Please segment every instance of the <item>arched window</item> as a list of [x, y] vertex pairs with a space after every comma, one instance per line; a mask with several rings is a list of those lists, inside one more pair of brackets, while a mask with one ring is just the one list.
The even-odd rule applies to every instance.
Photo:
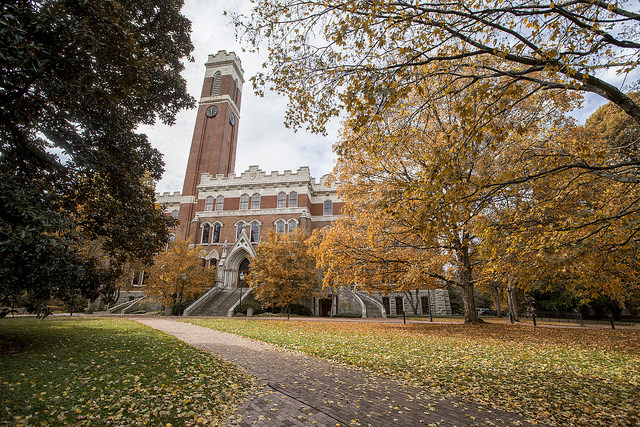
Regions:
[[215, 210], [217, 211], [221, 211], [224, 210], [224, 196], [220, 195], [219, 195], [216, 200], [216, 206]]
[[254, 195], [253, 193], [251, 207], [253, 209], [260, 209], [260, 202], [261, 198], [259, 193], [255, 193]]
[[201, 243], [203, 244], [207, 244], [209, 243], [210, 231], [211, 227], [210, 224], [206, 223], [202, 228], [202, 236]]
[[248, 209], [249, 205], [249, 195], [247, 194], [243, 194], [240, 199], [240, 209]]
[[258, 222], [254, 222], [252, 223], [251, 224], [251, 239], [250, 237], [251, 242], [259, 242], [259, 235], [260, 225]]
[[237, 79], [234, 79], [233, 95], [233, 99], [236, 104], [237, 104], [237, 99], [238, 87], [238, 83]]
[[214, 203], [212, 202], [214, 201], [213, 196], [208, 196], [205, 201], [205, 211], [212, 211]]
[[215, 96], [219, 95], [221, 83], [221, 72], [217, 71], [214, 75], [212, 89], [211, 96]]
[[332, 201], [330, 200], [325, 200], [323, 204], [323, 215], [325, 216], [329, 216], [333, 215]]
[[175, 209], [176, 210], [173, 210], [171, 215], [173, 219], [178, 219], [179, 214], [179, 210]]
[[285, 232], [285, 222], [282, 220], [278, 220], [276, 223], [276, 229], [277, 233], [284, 234]]
[[169, 243], [171, 243], [175, 242], [176, 238], [175, 234], [171, 233], [169, 237]]
[[288, 221], [288, 230], [289, 232], [293, 232], [297, 227], [297, 224], [295, 220], [293, 219], [292, 219]]
[[277, 207], [280, 208], [286, 207], [286, 193], [284, 192], [280, 192], [277, 197]]
[[298, 196], [297, 192], [293, 191], [289, 193], [289, 207], [297, 207], [298, 205]]
[[218, 243], [220, 242], [220, 238], [221, 224], [219, 223], [215, 223], [213, 227], [212, 243]]
[[245, 225], [243, 222], [239, 222], [236, 227], [236, 238], [237, 240], [240, 236], [243, 230]]

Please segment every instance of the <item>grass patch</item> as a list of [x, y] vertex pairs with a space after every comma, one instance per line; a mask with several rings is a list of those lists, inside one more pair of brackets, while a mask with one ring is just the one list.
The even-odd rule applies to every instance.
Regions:
[[188, 322], [276, 344], [282, 347], [361, 367], [387, 375], [394, 375], [444, 395], [460, 397], [496, 408], [517, 412], [547, 424], [602, 425], [640, 425], [638, 399], [640, 392], [640, 330], [596, 330], [536, 328], [524, 325], [487, 324], [482, 326], [419, 324], [406, 325], [346, 322], [313, 322], [309, 321], [193, 319]]
[[132, 321], [121, 319], [69, 319], [49, 318], [45, 320], [27, 319], [0, 319], [0, 345], [7, 345], [11, 350], [0, 356], [0, 425], [123, 425], [166, 424], [189, 425], [196, 424], [219, 425], [232, 414], [233, 408], [252, 384], [252, 380], [242, 371], [212, 355], [193, 348], [170, 336]]

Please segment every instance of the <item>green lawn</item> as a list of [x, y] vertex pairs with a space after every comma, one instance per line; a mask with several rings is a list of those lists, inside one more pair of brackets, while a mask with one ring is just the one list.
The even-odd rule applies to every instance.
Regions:
[[374, 323], [231, 319], [227, 320], [193, 319], [188, 322], [269, 342], [277, 345], [402, 378], [448, 396], [456, 396], [502, 409], [519, 412], [547, 424], [608, 425], [640, 425], [640, 330], [534, 328], [526, 325], [489, 324], [483, 326], [423, 324], [378, 324]]
[[167, 335], [132, 321], [115, 319], [92, 319], [48, 318], [42, 321], [30, 318], [0, 319], [0, 425], [124, 425], [165, 424], [184, 425], [197, 424], [218, 425], [232, 413], [233, 408], [252, 384], [251, 378], [231, 365], [210, 354], [199, 351]]

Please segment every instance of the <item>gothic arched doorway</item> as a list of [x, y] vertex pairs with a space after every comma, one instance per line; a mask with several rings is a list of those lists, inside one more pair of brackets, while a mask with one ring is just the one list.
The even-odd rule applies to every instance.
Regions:
[[246, 284], [247, 276], [249, 272], [250, 263], [249, 259], [245, 258], [246, 259], [243, 259], [238, 268], [238, 278], [237, 287], [243, 287], [247, 286]]

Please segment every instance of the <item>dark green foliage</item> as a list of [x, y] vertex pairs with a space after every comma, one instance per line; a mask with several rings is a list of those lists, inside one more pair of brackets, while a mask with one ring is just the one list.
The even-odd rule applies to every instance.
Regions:
[[156, 118], [170, 124], [179, 110], [194, 105], [180, 74], [183, 68], [181, 60], [191, 54], [190, 22], [180, 14], [181, 0], [124, 0], [107, 2], [87, 0], [11, 0], [0, 6], [0, 39], [4, 41], [0, 57], [0, 299], [10, 303], [26, 291], [32, 300], [42, 301], [52, 296], [66, 298], [79, 292], [92, 299], [100, 292], [109, 292], [123, 262], [131, 258], [149, 260], [168, 240], [167, 227], [172, 223], [155, 204], [153, 181], [159, 179], [163, 171], [162, 157], [136, 129], [139, 125], [155, 123]]

